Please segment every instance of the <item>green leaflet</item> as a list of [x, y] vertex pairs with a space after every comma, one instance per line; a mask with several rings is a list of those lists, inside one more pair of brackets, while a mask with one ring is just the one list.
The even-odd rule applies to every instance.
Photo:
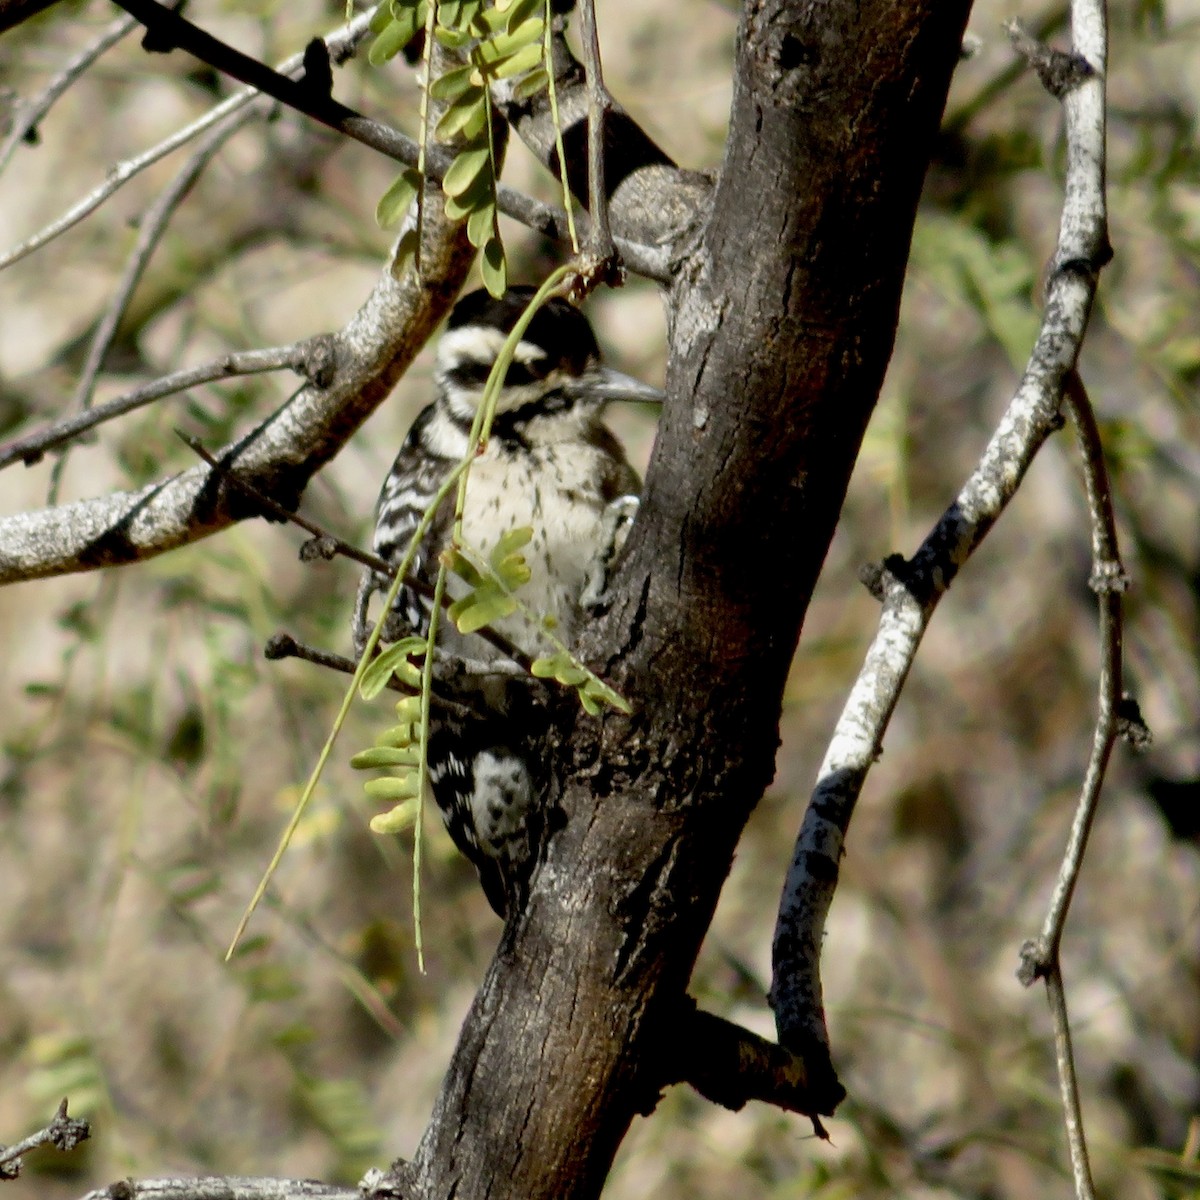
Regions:
[[490, 150], [487, 145], [479, 146], [473, 145], [459, 153], [446, 172], [442, 184], [443, 191], [449, 196], [463, 196], [484, 170], [490, 167]]
[[414, 168], [405, 168], [377, 203], [376, 220], [381, 227], [386, 228], [402, 220], [419, 193], [421, 182], [421, 174]]
[[[376, 31], [377, 35], [368, 52], [368, 61], [375, 66], [382, 65], [406, 47], [426, 22], [427, 8], [423, 2], [415, 5], [393, 6], [391, 20], [381, 24]], [[376, 29], [374, 20], [371, 28]], [[380, 13], [387, 11], [381, 7]]]
[[363, 674], [360, 684], [360, 694], [364, 700], [371, 700], [386, 687], [393, 674], [402, 682], [417, 689], [420, 685], [420, 671], [410, 660], [410, 655], [425, 653], [426, 643], [424, 638], [408, 637], [390, 645], [369, 664]]
[[[497, 221], [495, 162], [487, 85], [501, 79], [513, 80], [514, 95], [525, 100], [552, 84], [544, 68], [550, 10], [546, 0], [445, 0], [430, 7], [431, 0], [393, 0], [378, 11], [371, 24], [376, 36], [368, 57], [377, 66], [397, 54], [424, 28], [433, 40], [464, 54], [468, 61], [429, 81], [422, 105], [422, 148], [429, 133], [427, 113], [429, 99], [447, 102], [449, 106], [439, 119], [434, 132], [441, 141], [462, 141], [442, 182], [445, 212], [450, 220], [467, 220], [469, 242], [482, 251], [480, 266], [483, 283], [491, 295], [500, 296], [508, 289], [507, 263]], [[379, 200], [376, 217], [385, 228], [401, 220], [414, 202], [424, 204], [424, 190], [419, 174], [405, 171]], [[397, 247], [393, 269], [396, 275], [418, 268], [418, 236], [405, 235]], [[427, 70], [430, 62], [427, 44], [425, 60]]]
[[517, 610], [517, 603], [513, 598], [502, 591], [495, 580], [486, 579], [479, 587], [467, 596], [455, 601], [449, 608], [448, 613], [461, 633], [473, 633], [510, 615]]
[[503, 245], [499, 237], [492, 237], [484, 246], [481, 264], [481, 274], [485, 286], [491, 295], [498, 298], [502, 296], [507, 289], [507, 266]]
[[411, 745], [398, 746], [376, 746], [370, 749], [357, 753], [350, 760], [351, 767], [358, 770], [377, 769], [384, 769], [397, 766], [408, 767], [419, 766], [417, 753]]
[[375, 834], [397, 834], [416, 824], [417, 818], [420, 811], [420, 798], [414, 795], [384, 813], [378, 814], [370, 819], [369, 826]]

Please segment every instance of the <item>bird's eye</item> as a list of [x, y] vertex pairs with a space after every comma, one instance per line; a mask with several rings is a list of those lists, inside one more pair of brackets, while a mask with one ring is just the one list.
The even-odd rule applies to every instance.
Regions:
[[492, 364], [468, 359], [455, 364], [448, 373], [449, 381], [463, 389], [478, 389], [483, 387], [489, 376]]
[[549, 372], [550, 366], [548, 360], [544, 357], [525, 362], [514, 362], [509, 368], [505, 379], [506, 386], [513, 387], [527, 385], [544, 379]]

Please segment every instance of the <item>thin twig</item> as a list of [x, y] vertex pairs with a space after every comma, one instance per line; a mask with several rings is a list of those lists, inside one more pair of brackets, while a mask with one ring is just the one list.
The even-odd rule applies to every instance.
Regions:
[[1070, 1161], [1077, 1200], [1094, 1200], [1095, 1194], [1083, 1126], [1082, 1111], [1075, 1068], [1066, 998], [1060, 963], [1056, 959], [1053, 966], [1044, 975], [1054, 1031], [1055, 1053]]
[[1091, 528], [1093, 561], [1089, 584], [1098, 597], [1101, 651], [1096, 722], [1091, 753], [1059, 875], [1039, 937], [1023, 946], [1021, 979], [1027, 986], [1043, 976], [1058, 961], [1060, 944], [1070, 903], [1077, 883], [1111, 751], [1119, 733], [1119, 712], [1122, 693], [1122, 595], [1129, 582], [1119, 557], [1111, 493], [1098, 427], [1087, 393], [1077, 375], [1072, 373], [1063, 396], [1075, 425], [1082, 454]]
[[[580, 25], [581, 46], [586, 71], [588, 112], [587, 125], [588, 147], [587, 153], [589, 200], [591, 227], [588, 237], [588, 249], [597, 259], [607, 262], [613, 259], [615, 253], [610, 224], [605, 176], [605, 121], [612, 102], [603, 80], [598, 33], [593, 0], [580, 0], [577, 9]], [[609, 274], [618, 276], [609, 282], [619, 282], [619, 268], [615, 264]]]
[[[59, 217], [0, 256], [0, 271], [44, 246], [91, 214], [137, 174], [247, 105], [259, 100], [258, 111], [267, 111], [271, 107], [255, 88], [248, 88], [234, 94], [202, 116], [142, 153], [117, 164], [107, 172], [104, 181]], [[351, 53], [368, 32], [371, 13], [360, 15], [325, 39], [331, 55], [336, 59]], [[284, 61], [279, 69], [283, 76], [299, 73], [303, 67], [303, 55], [297, 54]]]
[[1089, 70], [1074, 69], [1070, 89], [1062, 96], [1067, 144], [1067, 175], [1058, 242], [1048, 280], [1042, 326], [1020, 386], [972, 474], [911, 561], [894, 557], [873, 572], [869, 583], [883, 603], [879, 627], [831, 739], [797, 841], [783, 891], [773, 947], [774, 968], [771, 994], [780, 1042], [816, 1061], [817, 1051], [829, 1052], [819, 967], [825, 922], [839, 875], [844, 838], [863, 784], [882, 747], [883, 737], [925, 631], [942, 596], [1013, 497], [1035, 455], [1059, 424], [1062, 393], [1082, 346], [1100, 268], [1112, 257], [1107, 236], [1104, 188], [1105, 138], [1104, 117], [1105, 23], [1101, 0], [1075, 0], [1075, 45]]
[[1111, 751], [1119, 733], [1122, 686], [1122, 595], [1129, 581], [1120, 561], [1110, 485], [1094, 413], [1082, 381], [1072, 372], [1063, 395], [1074, 422], [1082, 454], [1090, 520], [1093, 560], [1090, 584], [1098, 599], [1101, 648], [1098, 706], [1092, 750], [1054, 892], [1039, 937], [1022, 945], [1019, 978], [1028, 987], [1038, 979], [1045, 980], [1054, 1029], [1055, 1051], [1069, 1152], [1077, 1198], [1089, 1200], [1094, 1194], [1075, 1069], [1060, 955], [1061, 939], [1094, 820]]
[[314, 346], [321, 339], [310, 339], [292, 345], [231, 353], [209, 362], [164, 376], [105, 403], [0, 446], [0, 470], [22, 460], [27, 466], [35, 463], [47, 452], [72, 441], [90, 429], [165, 397], [205, 383], [228, 378], [288, 369], [307, 375], [311, 372]]
[[[171, 24], [165, 36], [204, 62], [245, 82], [250, 76], [252, 86], [232, 96], [194, 122], [139, 155], [114, 165], [100, 184], [59, 217], [0, 256], [0, 271], [39, 249], [81, 222], [140, 172], [244, 106], [259, 99], [258, 112], [270, 107], [264, 97], [275, 99], [404, 165], [417, 166], [420, 148], [413, 138], [379, 121], [370, 119], [302, 82], [304, 55], [293, 55], [274, 70], [212, 37], [185, 19], [150, 0], [131, 0], [124, 6], [145, 25], [158, 31], [166, 12]], [[556, 241], [569, 241], [570, 223], [565, 210], [536, 200], [503, 183], [497, 189], [497, 207], [506, 215]], [[628, 270], [663, 283], [671, 280], [669, 257], [664, 249], [617, 238], [616, 246]], [[372, 13], [365, 13], [324, 40], [334, 60], [345, 57], [366, 35]], [[440, 183], [454, 156], [444, 148], [432, 147], [428, 163], [429, 177]]]
[[[216, 69], [244, 83], [323, 124], [403, 164], [416, 167], [421, 160], [420, 147], [414, 139], [333, 99], [325, 90], [307, 85], [305, 80], [271, 68], [216, 38], [174, 11], [153, 0], [115, 0], [168, 44], [181, 48]], [[559, 242], [569, 238], [569, 225], [565, 210], [537, 201], [504, 184], [497, 188], [497, 205], [501, 212]], [[668, 266], [660, 252], [622, 240], [618, 247], [630, 270], [661, 280], [668, 279]], [[429, 177], [440, 184], [455, 155], [445, 147], [431, 146], [425, 159]]]
[[18, 145], [35, 138], [37, 126], [61, 95], [84, 74], [99, 57], [137, 27], [137, 21], [126, 15], [110, 23], [98, 37], [85, 47], [56, 74], [39, 95], [29, 100], [17, 103], [10, 130], [0, 145], [0, 173], [4, 170]]
[[[318, 552], [313, 556], [327, 558], [339, 555], [355, 561], [389, 580], [395, 577], [395, 566], [377, 555], [364, 551], [333, 534], [315, 522], [283, 506], [231, 470], [227, 465], [216, 458], [197, 440], [177, 429], [180, 439], [215, 471], [227, 479], [278, 520], [294, 524], [312, 535]], [[533, 663], [531, 657], [507, 638], [489, 627], [477, 631], [478, 635], [498, 650], [523, 672], [528, 672]], [[405, 579], [405, 585], [427, 599], [434, 599], [435, 587], [410, 573]], [[448, 609], [455, 599], [448, 595], [443, 598], [443, 607]], [[346, 659], [352, 674], [356, 664]]]
[[251, 110], [243, 109], [216, 127], [202, 140], [186, 163], [138, 222], [138, 236], [112, 298], [90, 342], [87, 357], [72, 399], [72, 406], [86, 411], [90, 406], [97, 377], [139, 280], [175, 211], [190, 191], [199, 176], [224, 143], [256, 114]]
[[0, 1181], [16, 1178], [20, 1172], [23, 1155], [42, 1146], [51, 1146], [65, 1152], [72, 1150], [80, 1143], [91, 1136], [90, 1127], [86, 1121], [68, 1117], [68, 1101], [65, 1097], [61, 1102], [52, 1121], [44, 1128], [11, 1146], [0, 1147]]
[[[281, 631], [271, 636], [264, 645], [263, 652], [265, 658], [271, 661], [293, 658], [326, 668], [342, 674], [355, 675], [358, 661], [336, 653], [318, 649], [298, 641], [288, 633]], [[463, 719], [478, 718], [484, 714], [470, 705], [447, 697], [433, 690], [430, 696], [435, 707]], [[385, 684], [385, 688], [407, 696], [419, 695], [419, 690], [402, 682], [393, 673]]]
[[[247, 106], [217, 126], [204, 138], [180, 171], [139, 221], [137, 240], [127, 260], [123, 274], [89, 345], [87, 356], [70, 407], [86, 412], [90, 410], [97, 378], [136, 288], [173, 215], [202, 172], [225, 143], [256, 115], [253, 108]], [[52, 505], [58, 502], [58, 492], [67, 459], [65, 451], [54, 464], [47, 503]]]

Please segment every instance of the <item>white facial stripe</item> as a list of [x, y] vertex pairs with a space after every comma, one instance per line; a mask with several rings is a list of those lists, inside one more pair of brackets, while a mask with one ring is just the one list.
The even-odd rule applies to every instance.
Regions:
[[[467, 361], [488, 365], [494, 363], [506, 339], [506, 335], [498, 329], [481, 326], [465, 326], [443, 334], [438, 345], [438, 365], [444, 372], [452, 369], [454, 365]], [[514, 355], [514, 361], [527, 364], [546, 357], [545, 352], [533, 343], [522, 341], [517, 344]]]

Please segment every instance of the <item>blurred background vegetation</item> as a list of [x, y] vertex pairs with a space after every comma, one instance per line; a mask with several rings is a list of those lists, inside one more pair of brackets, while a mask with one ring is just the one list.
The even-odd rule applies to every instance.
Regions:
[[[264, 662], [261, 645], [276, 629], [345, 652], [356, 570], [344, 563], [299, 564], [297, 530], [256, 522], [136, 568], [10, 587], [0, 595], [0, 1138], [10, 1142], [44, 1123], [63, 1094], [97, 1136], [74, 1155], [35, 1154], [7, 1197], [69, 1197], [116, 1177], [186, 1171], [314, 1176], [346, 1181], [413, 1148], [500, 926], [433, 816], [423, 885], [427, 974], [415, 967], [408, 842], [372, 838], [360, 780], [344, 763], [388, 714], [360, 706], [251, 934], [228, 966], [223, 951], [334, 715], [343, 683], [307, 664]], [[937, 614], [852, 828], [825, 948], [826, 997], [837, 1060], [851, 1094], [822, 1145], [804, 1122], [760, 1106], [729, 1114], [678, 1088], [627, 1139], [606, 1194], [616, 1197], [1058, 1197], [1069, 1193], [1045, 999], [1016, 983], [1017, 947], [1040, 926], [1091, 738], [1097, 652], [1082, 483], [1068, 433], [1045, 450], [1015, 503]], [[1200, 579], [1200, 308], [1199, 3], [1114, 5], [1110, 177], [1114, 263], [1107, 269], [1081, 366], [1104, 425], [1130, 575], [1126, 638], [1129, 679], [1156, 738], [1145, 755], [1119, 747], [1068, 931], [1064, 960], [1095, 1172], [1104, 1197], [1200, 1196], [1200, 665], [1196, 656]], [[765, 995], [777, 892], [823, 747], [874, 627], [877, 607], [855, 579], [859, 564], [913, 549], [967, 474], [1012, 392], [1036, 327], [1039, 283], [1058, 225], [1063, 144], [1057, 106], [1015, 63], [999, 26], [1009, 15], [1061, 35], [1066, 12], [1025, 0], [981, 0], [970, 25], [980, 50], [960, 67], [918, 225], [896, 354], [791, 676], [776, 780], [752, 819], [693, 982], [703, 1004], [770, 1034]], [[393, 166], [287, 112], [246, 128], [220, 153], [177, 214], [134, 298], [97, 397], [101, 399], [181, 365], [341, 327], [369, 290], [389, 245], [371, 216]], [[0, 434], [32, 428], [66, 411], [89, 335], [136, 235], [133, 225], [183, 161], [179, 154], [142, 174], [81, 226], [0, 275]], [[106, 170], [204, 111], [231, 87], [179, 54], [147, 57], [131, 35], [60, 101], [0, 179], [0, 243], [16, 243], [99, 182]], [[736, 14], [721, 3], [607, 1], [600, 14], [606, 69], [613, 91], [684, 166], [720, 162]], [[198, 389], [106, 426], [64, 463], [64, 500], [135, 485], [193, 463], [173, 432], [179, 426], [214, 447], [282, 402], [292, 377], [261, 376]], [[427, 353], [351, 445], [308, 490], [303, 510], [336, 531], [366, 542], [377, 486], [430, 385]], [[64, 3], [0, 40], [0, 83], [29, 95], [117, 14], [102, 3]], [[206, 3], [190, 15], [243, 49], [273, 61], [339, 23], [335, 6]], [[589, 305], [611, 362], [661, 383], [664, 323], [654, 288], [634, 283]], [[412, 129], [416, 90], [402, 61], [376, 72], [357, 60], [337, 74], [338, 97]], [[0, 474], [2, 512], [46, 504], [53, 463]], [[535, 281], [558, 251], [510, 227], [514, 279]], [[613, 424], [643, 462], [653, 435], [651, 414], [614, 413]], [[549, 198], [554, 190], [516, 146], [506, 177]]]

